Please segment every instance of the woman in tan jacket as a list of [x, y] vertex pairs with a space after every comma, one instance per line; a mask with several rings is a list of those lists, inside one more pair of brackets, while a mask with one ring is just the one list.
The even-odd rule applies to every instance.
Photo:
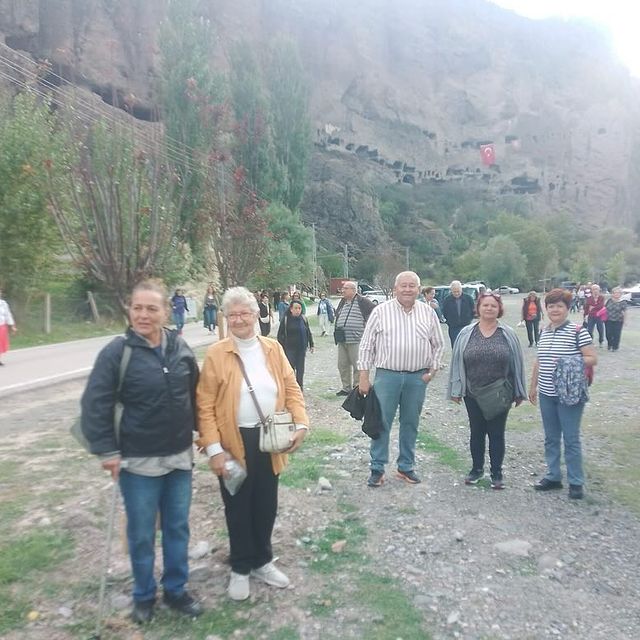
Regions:
[[228, 324], [229, 337], [214, 344], [207, 351], [197, 390], [197, 400], [200, 438], [198, 444], [206, 451], [212, 471], [222, 479], [227, 474], [225, 463], [230, 457], [236, 460], [247, 470], [247, 476], [237, 493], [232, 496], [221, 481], [220, 485], [230, 542], [231, 572], [228, 593], [233, 600], [246, 600], [250, 594], [250, 576], [278, 588], [288, 587], [290, 579], [272, 563], [271, 537], [277, 511], [278, 478], [287, 461], [287, 454], [270, 454], [259, 451], [259, 428], [260, 418], [240, 368], [239, 359], [243, 363], [263, 414], [267, 416], [275, 411], [286, 410], [291, 413], [297, 428], [287, 453], [295, 451], [303, 442], [309, 423], [302, 394], [292, 369], [280, 345], [274, 340], [256, 335], [258, 305], [252, 293], [243, 287], [234, 287], [225, 292], [222, 302], [223, 312]]

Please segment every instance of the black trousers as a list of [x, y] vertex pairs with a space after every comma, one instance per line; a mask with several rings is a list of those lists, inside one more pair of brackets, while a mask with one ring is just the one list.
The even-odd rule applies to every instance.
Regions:
[[464, 400], [470, 423], [470, 450], [472, 458], [473, 469], [480, 470], [484, 469], [486, 439], [488, 435], [489, 441], [489, 450], [491, 477], [502, 479], [502, 467], [505, 451], [505, 432], [508, 410], [488, 422], [484, 417], [475, 399], [470, 396], [465, 396]]
[[303, 388], [303, 382], [305, 367], [306, 349], [293, 349], [288, 347], [284, 350], [288, 360], [295, 372], [297, 382], [301, 389]]
[[460, 325], [462, 326], [448, 326], [448, 331], [450, 339], [451, 347], [453, 348], [454, 343], [458, 335], [464, 327], [464, 325]]
[[539, 336], [539, 320], [536, 319], [532, 320], [525, 320], [529, 345], [538, 344]]
[[240, 432], [244, 443], [248, 476], [235, 496], [231, 496], [220, 481], [220, 484], [230, 542], [230, 558], [232, 571], [239, 574], [248, 575], [252, 569], [259, 568], [273, 559], [271, 540], [278, 504], [278, 476], [274, 475], [271, 464], [271, 455], [259, 450], [259, 428], [241, 428]]
[[605, 323], [607, 343], [609, 348], [616, 350], [619, 348], [621, 333], [623, 325], [623, 321], [609, 321], [608, 319]]
[[261, 321], [259, 323], [261, 334], [262, 336], [267, 337], [269, 336], [271, 329], [271, 322], [265, 323]]

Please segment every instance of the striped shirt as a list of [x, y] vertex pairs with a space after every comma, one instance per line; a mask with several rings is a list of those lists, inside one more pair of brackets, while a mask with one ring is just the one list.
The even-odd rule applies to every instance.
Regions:
[[568, 321], [554, 329], [550, 326], [543, 329], [539, 340], [537, 356], [538, 360], [538, 391], [545, 396], [557, 396], [553, 378], [558, 358], [581, 355], [579, 348], [593, 344], [593, 340], [585, 328]]
[[428, 305], [415, 303], [408, 314], [396, 299], [392, 299], [376, 306], [368, 320], [359, 348], [358, 369], [369, 370], [374, 367], [398, 371], [417, 371], [429, 368], [436, 369], [440, 368], [444, 345], [444, 341], [439, 320], [434, 310]]
[[335, 327], [340, 327], [344, 328], [346, 338], [345, 343], [358, 343], [361, 339], [366, 325], [358, 304], [357, 295], [349, 302], [345, 302], [335, 320]]

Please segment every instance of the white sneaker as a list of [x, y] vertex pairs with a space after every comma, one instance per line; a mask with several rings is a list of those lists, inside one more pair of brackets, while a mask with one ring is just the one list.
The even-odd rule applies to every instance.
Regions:
[[241, 601], [246, 600], [250, 594], [250, 589], [249, 576], [236, 573], [232, 571], [230, 575], [230, 579], [228, 589], [228, 595], [232, 600]]
[[257, 569], [252, 570], [250, 575], [255, 578], [262, 581], [268, 585], [280, 588], [285, 588], [289, 586], [290, 580], [283, 572], [276, 568], [272, 561]]

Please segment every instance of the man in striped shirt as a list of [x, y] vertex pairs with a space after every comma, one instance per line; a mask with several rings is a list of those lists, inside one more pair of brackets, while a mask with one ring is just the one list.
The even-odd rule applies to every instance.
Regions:
[[415, 446], [420, 415], [424, 401], [427, 385], [440, 367], [444, 346], [444, 340], [437, 315], [430, 306], [416, 302], [420, 291], [420, 279], [416, 273], [407, 270], [396, 277], [394, 290], [395, 298], [380, 304], [373, 311], [368, 321], [360, 344], [358, 361], [360, 394], [366, 395], [371, 387], [369, 371], [375, 367], [375, 392], [380, 404], [384, 429], [379, 439], [371, 440], [370, 451], [371, 456], [369, 486], [378, 487], [383, 483], [385, 466], [388, 462], [390, 430], [396, 413], [400, 407], [399, 442], [399, 454], [397, 460], [398, 477], [411, 484], [416, 484], [421, 481], [415, 472]]

